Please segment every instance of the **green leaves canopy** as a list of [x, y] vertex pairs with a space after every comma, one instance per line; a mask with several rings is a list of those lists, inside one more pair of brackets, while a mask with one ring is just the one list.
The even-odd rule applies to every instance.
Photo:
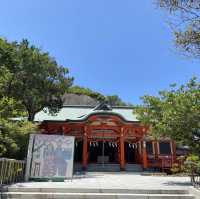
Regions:
[[35, 132], [37, 128], [36, 129], [36, 125], [32, 124], [31, 122], [21, 121], [15, 121], [11, 118], [17, 117], [21, 117], [25, 116], [25, 114], [23, 110], [23, 107], [21, 107], [21, 103], [17, 102], [14, 98], [8, 98], [10, 97], [4, 95], [5, 91], [5, 85], [9, 84], [10, 73], [5, 67], [1, 67], [0, 70], [0, 157], [4, 156], [4, 157], [21, 159], [25, 158], [28, 141], [28, 136], [31, 132]]
[[97, 101], [101, 101], [105, 100], [105, 97], [101, 94], [97, 92], [93, 91], [92, 90], [88, 88], [84, 88], [79, 86], [73, 86], [69, 88], [68, 92], [71, 93], [79, 95], [86, 95], [97, 100]]
[[20, 101], [22, 105], [28, 113], [28, 120], [33, 122], [34, 115], [45, 107], [49, 108], [50, 112], [56, 112], [62, 105], [62, 101], [61, 97], [67, 90], [72, 83], [73, 78], [68, 77], [68, 69], [62, 66], [58, 65], [54, 58], [50, 57], [48, 53], [42, 51], [34, 46], [29, 44], [28, 40], [23, 40], [19, 43], [15, 42], [10, 43], [6, 40], [0, 39], [0, 66], [4, 71], [9, 70], [9, 80], [4, 86], [4, 95], [14, 98], [16, 101]]
[[196, 78], [192, 78], [186, 85], [182, 85], [180, 88], [176, 88], [175, 85], [171, 85], [171, 90], [167, 91], [160, 91], [158, 97], [145, 95], [147, 96], [142, 97], [143, 101], [143, 105], [139, 106], [135, 109], [135, 113], [138, 114], [138, 119], [142, 121], [145, 124], [150, 126], [150, 130], [153, 136], [158, 137], [162, 136], [166, 136], [176, 140], [176, 141], [186, 145], [190, 146], [191, 150], [198, 154], [200, 153], [200, 84]]

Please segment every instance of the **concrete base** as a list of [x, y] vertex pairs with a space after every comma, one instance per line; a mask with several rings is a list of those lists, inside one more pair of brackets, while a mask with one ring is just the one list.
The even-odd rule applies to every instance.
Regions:
[[68, 180], [64, 182], [37, 182], [21, 183], [15, 184], [5, 188], [1, 198], [14, 199], [52, 199], [56, 198], [65, 199], [109, 199], [137, 199], [194, 199], [193, 194], [189, 192], [190, 186], [190, 178], [180, 177], [156, 176], [143, 176], [139, 174], [135, 173], [117, 172], [119, 173], [96, 173], [91, 172], [87, 173], [74, 176], [73, 180]]

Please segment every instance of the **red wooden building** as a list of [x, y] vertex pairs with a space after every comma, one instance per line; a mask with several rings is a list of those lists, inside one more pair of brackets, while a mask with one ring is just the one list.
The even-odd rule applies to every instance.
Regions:
[[133, 113], [133, 107], [110, 107], [107, 103], [103, 103], [95, 107], [89, 106], [64, 106], [55, 116], [44, 112], [39, 112], [35, 117], [35, 122], [40, 122], [41, 133], [50, 134], [58, 134], [75, 136], [76, 140], [75, 145], [75, 155], [74, 159], [76, 168], [80, 168], [80, 165], [85, 171], [92, 165], [99, 165], [95, 168], [105, 168], [109, 165], [113, 165], [120, 170], [130, 170], [137, 165], [144, 169], [152, 168], [161, 169], [169, 169], [174, 161], [176, 160], [176, 146], [174, 141], [166, 138], [158, 141], [152, 139], [148, 134], [148, 127], [141, 125], [140, 121], [138, 121]]

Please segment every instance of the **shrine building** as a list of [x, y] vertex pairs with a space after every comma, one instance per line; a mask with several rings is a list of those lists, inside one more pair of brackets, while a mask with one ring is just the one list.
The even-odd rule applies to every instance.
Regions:
[[105, 103], [102, 103], [97, 106], [86, 106], [74, 105], [64, 106], [57, 114], [52, 115], [42, 111], [36, 114], [35, 119], [40, 125], [41, 133], [46, 134], [54, 134], [70, 136], [75, 136], [75, 149], [74, 160], [75, 170], [99, 170], [109, 168], [114, 171], [122, 170], [135, 171], [135, 168], [140, 168], [145, 170], [152, 169], [156, 169], [161, 170], [166, 169], [170, 169], [176, 160], [176, 145], [174, 141], [167, 138], [164, 138], [158, 141], [153, 139], [148, 134], [148, 127], [141, 124], [133, 113], [133, 107], [122, 107], [116, 106], [112, 107]]

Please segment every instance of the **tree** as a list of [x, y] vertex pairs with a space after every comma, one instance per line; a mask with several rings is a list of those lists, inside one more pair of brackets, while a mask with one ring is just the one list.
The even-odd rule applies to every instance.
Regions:
[[36, 133], [37, 131], [37, 126], [34, 124], [30, 122], [26, 121], [15, 121], [5, 120], [1, 118], [0, 119], [0, 157], [4, 157], [18, 159], [23, 159], [26, 157], [28, 142], [28, 138], [30, 133]]
[[4, 91], [5, 85], [7, 85], [10, 79], [10, 72], [3, 67], [1, 67], [0, 70], [0, 157], [4, 156], [9, 158], [13, 158], [22, 159], [25, 157], [28, 143], [28, 136], [31, 132], [35, 132], [37, 129], [36, 125], [32, 124], [31, 122], [23, 121], [14, 121], [13, 118], [16, 117], [21, 117], [25, 116], [25, 114], [20, 102], [17, 102], [15, 99], [4, 96]]
[[171, 138], [182, 144], [188, 145], [193, 152], [200, 155], [200, 82], [198, 82], [196, 78], [192, 78], [188, 83], [177, 88], [176, 85], [171, 85], [171, 89], [168, 91], [161, 91], [157, 97], [147, 95], [142, 97], [143, 101], [143, 105], [136, 107], [134, 113], [138, 114], [138, 118], [141, 122], [150, 127], [150, 133], [155, 137], [159, 137], [166, 136]]
[[105, 99], [105, 97], [101, 94], [98, 92], [92, 91], [91, 89], [78, 86], [73, 86], [69, 88], [68, 92], [71, 93], [79, 95], [86, 95], [91, 97], [92, 98], [96, 99], [98, 101], [104, 101]]
[[73, 86], [69, 88], [68, 92], [71, 93], [79, 95], [86, 95], [94, 99], [95, 99], [99, 102], [105, 101], [112, 106], [132, 106], [131, 104], [123, 102], [118, 95], [107, 95], [107, 96], [102, 94], [98, 92], [96, 92], [88, 88], [86, 88], [78, 86]]
[[27, 40], [23, 40], [20, 42], [11, 42], [11, 43], [4, 39], [0, 39], [0, 66], [4, 71], [9, 70], [10, 75], [7, 84], [4, 84], [4, 95], [14, 99], [20, 103], [28, 113], [28, 120], [33, 121], [36, 113], [46, 108], [52, 113], [56, 112], [61, 108], [62, 104], [62, 95], [67, 92], [72, 83], [73, 80], [74, 79], [68, 76], [68, 69], [62, 66], [58, 65], [54, 58], [50, 57], [50, 56], [47, 52], [43, 52], [38, 48], [33, 45], [30, 45]]
[[157, 0], [158, 4], [161, 8], [163, 8], [169, 12], [171, 17], [171, 24], [175, 38], [175, 43], [177, 48], [187, 56], [191, 56], [196, 58], [200, 58], [200, 1], [198, 0]]
[[108, 103], [112, 106], [127, 106], [128, 104], [122, 101], [118, 95], [109, 95], [105, 97], [107, 98], [106, 99]]

